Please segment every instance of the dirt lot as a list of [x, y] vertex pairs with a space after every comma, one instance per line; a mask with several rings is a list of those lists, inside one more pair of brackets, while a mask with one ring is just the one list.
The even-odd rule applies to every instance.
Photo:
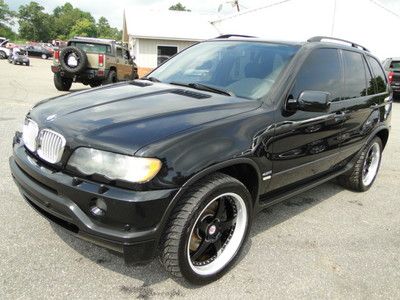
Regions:
[[[344, 190], [333, 182], [324, 184], [261, 213], [254, 223], [250, 238], [236, 267], [219, 281], [204, 287], [196, 287], [171, 279], [156, 260], [147, 266], [126, 267], [121, 258], [103, 249], [73, 237], [55, 225], [51, 225], [24, 202], [11, 178], [7, 160], [11, 153], [11, 141], [15, 130], [20, 130], [24, 116], [33, 104], [39, 100], [59, 94], [53, 86], [49, 61], [32, 59], [31, 67], [14, 66], [0, 60], [0, 172], [1, 176], [0, 193], [0, 299], [31, 298], [154, 298], [272, 298], [276, 299], [289, 298], [363, 298], [400, 298], [400, 159], [400, 102], [394, 105], [391, 136], [383, 157], [381, 171], [375, 184], [369, 192], [360, 194]], [[73, 91], [86, 88], [82, 85], [73, 84]]]

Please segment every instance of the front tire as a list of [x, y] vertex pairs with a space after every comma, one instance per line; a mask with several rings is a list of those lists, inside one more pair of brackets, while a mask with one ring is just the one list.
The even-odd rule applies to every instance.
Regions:
[[54, 76], [54, 84], [57, 90], [62, 91], [69, 91], [72, 85], [72, 79], [68, 78], [63, 78], [59, 73], [55, 73]]
[[41, 57], [42, 59], [46, 59], [49, 57], [45, 54], [42, 54]]
[[362, 192], [367, 191], [371, 187], [375, 180], [378, 173], [381, 161], [383, 147], [381, 139], [379, 137], [375, 137], [363, 150], [359, 156], [353, 168], [349, 173], [339, 176], [338, 180], [341, 185], [353, 191]]
[[187, 194], [179, 203], [173, 212], [165, 233], [161, 240], [160, 250], [160, 260], [168, 272], [177, 277], [183, 277], [188, 281], [195, 284], [204, 284], [214, 281], [223, 275], [235, 261], [248, 235], [251, 222], [252, 203], [250, 194], [244, 185], [233, 177], [218, 172], [202, 180], [190, 189]]

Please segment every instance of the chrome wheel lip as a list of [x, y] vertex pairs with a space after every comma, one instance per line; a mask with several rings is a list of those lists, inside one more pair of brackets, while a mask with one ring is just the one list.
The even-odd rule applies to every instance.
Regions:
[[380, 146], [378, 142], [374, 142], [369, 148], [367, 152], [367, 156], [364, 161], [362, 171], [362, 181], [364, 186], [368, 186], [372, 183], [376, 176], [378, 171], [380, 162], [381, 152]]
[[[187, 244], [187, 257], [188, 263], [193, 272], [199, 275], [208, 276], [216, 274], [229, 264], [236, 255], [240, 248], [244, 239], [248, 224], [248, 217], [246, 205], [242, 197], [235, 193], [225, 193], [216, 197], [211, 201], [208, 204], [201, 212], [197, 218], [191, 230]], [[202, 215], [210, 205], [222, 197], [232, 197], [235, 203], [237, 212], [235, 228], [223, 250], [219, 250], [215, 259], [208, 264], [199, 266], [193, 264], [190, 255], [190, 241], [199, 220]]]

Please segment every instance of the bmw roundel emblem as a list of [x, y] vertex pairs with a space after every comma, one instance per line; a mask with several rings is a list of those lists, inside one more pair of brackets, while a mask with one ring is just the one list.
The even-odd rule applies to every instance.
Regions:
[[54, 114], [49, 116], [46, 118], [46, 121], [52, 121], [56, 119], [57, 116], [58, 115]]

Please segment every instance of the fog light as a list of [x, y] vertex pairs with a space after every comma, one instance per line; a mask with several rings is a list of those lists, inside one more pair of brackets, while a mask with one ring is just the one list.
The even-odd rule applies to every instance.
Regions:
[[107, 206], [103, 198], [96, 198], [91, 201], [90, 211], [94, 216], [98, 216], [99, 217], [104, 216], [107, 210]]

